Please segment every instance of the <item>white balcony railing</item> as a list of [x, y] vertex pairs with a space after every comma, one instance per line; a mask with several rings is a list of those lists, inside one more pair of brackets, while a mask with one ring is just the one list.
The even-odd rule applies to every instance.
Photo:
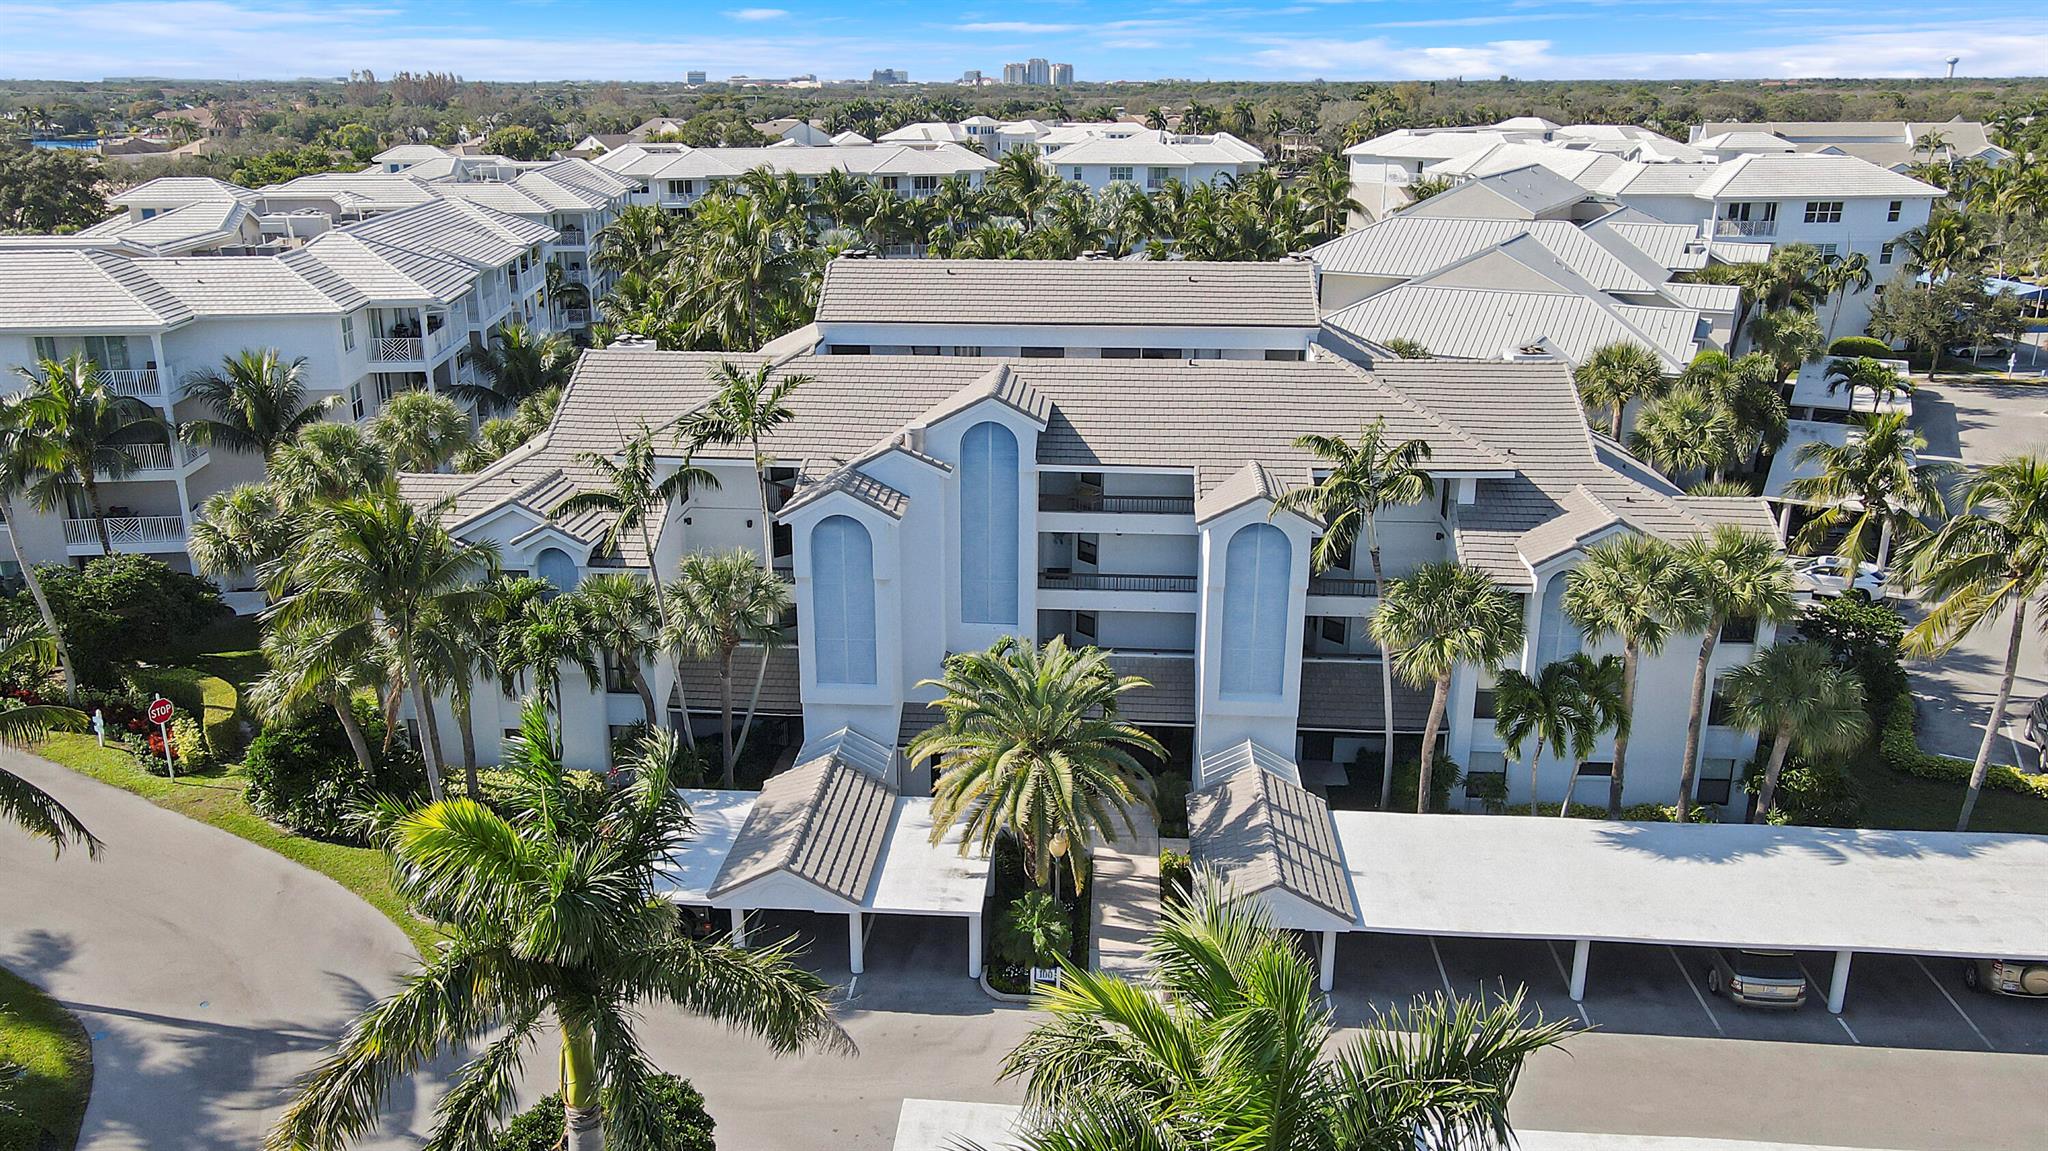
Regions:
[[126, 446], [126, 453], [134, 463], [134, 473], [168, 471], [204, 461], [208, 455], [208, 449], [182, 443], [163, 444], [157, 443], [144, 443]]
[[1716, 236], [1775, 236], [1777, 229], [1777, 220], [1743, 220], [1721, 219], [1716, 221]]
[[425, 359], [424, 342], [418, 338], [380, 338], [372, 341], [370, 347], [370, 359], [374, 362], [415, 362]]
[[156, 369], [124, 370], [108, 370], [102, 369], [97, 374], [100, 381], [110, 390], [120, 395], [142, 398], [156, 398], [162, 395], [162, 382]]
[[[186, 526], [182, 516], [109, 517], [105, 521], [108, 535], [115, 551], [139, 551], [155, 546], [182, 546], [186, 539]], [[99, 523], [91, 518], [74, 519], [68, 518], [63, 522], [66, 545], [100, 545]]]
[[585, 233], [579, 228], [568, 227], [560, 229], [557, 244], [564, 246], [581, 246], [585, 244]]
[[567, 322], [572, 325], [584, 325], [589, 323], [591, 318], [589, 309], [578, 307], [570, 307], [565, 309], [565, 314]]

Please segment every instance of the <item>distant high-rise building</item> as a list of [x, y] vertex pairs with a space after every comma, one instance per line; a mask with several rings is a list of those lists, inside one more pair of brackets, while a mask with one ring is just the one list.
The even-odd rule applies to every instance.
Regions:
[[982, 84], [982, 73], [978, 70], [965, 70], [959, 81], [962, 86], [977, 87]]
[[1006, 63], [1003, 70], [1003, 84], [1008, 85], [1023, 85], [1028, 83], [1028, 65], [1024, 63]]
[[1026, 76], [1025, 83], [1031, 85], [1046, 86], [1051, 84], [1051, 72], [1049, 62], [1043, 58], [1032, 58], [1026, 62]]
[[871, 76], [871, 83], [878, 85], [900, 85], [910, 83], [907, 71], [891, 68], [873, 69]]
[[1055, 63], [1051, 65], [1050, 82], [1054, 87], [1068, 87], [1074, 84], [1074, 68], [1070, 63]]
[[704, 85], [707, 81], [707, 72], [702, 70], [691, 70], [686, 72], [686, 83], [693, 86]]

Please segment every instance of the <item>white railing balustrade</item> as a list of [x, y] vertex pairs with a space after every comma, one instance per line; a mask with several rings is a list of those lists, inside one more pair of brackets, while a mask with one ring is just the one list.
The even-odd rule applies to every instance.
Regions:
[[[150, 545], [181, 544], [186, 540], [186, 527], [182, 516], [135, 516], [107, 517], [106, 524], [108, 535], [116, 552], [139, 550]], [[92, 518], [68, 519], [64, 521], [65, 540], [68, 545], [100, 544], [99, 524]]]

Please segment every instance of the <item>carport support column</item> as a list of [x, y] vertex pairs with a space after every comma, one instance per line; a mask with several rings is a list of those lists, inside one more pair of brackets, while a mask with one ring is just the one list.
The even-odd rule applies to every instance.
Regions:
[[747, 940], [746, 910], [741, 908], [731, 908], [732, 924], [731, 941], [734, 946], [745, 948]]
[[1320, 987], [1325, 993], [1332, 989], [1334, 982], [1335, 951], [1339, 932], [1332, 930], [1325, 930], [1322, 934], [1322, 943], [1320, 959]]
[[863, 914], [859, 911], [854, 911], [848, 914], [849, 942], [849, 968], [851, 973], [857, 975], [864, 972]]
[[1579, 939], [1574, 942], [1573, 960], [1569, 982], [1569, 997], [1575, 1002], [1582, 1001], [1585, 993], [1586, 979], [1590, 948], [1590, 939]]
[[968, 973], [970, 978], [979, 979], [983, 973], [982, 950], [983, 943], [982, 918], [980, 912], [966, 916], [968, 936]]
[[1852, 951], [1847, 950], [1838, 950], [1835, 955], [1828, 1000], [1828, 1009], [1833, 1013], [1840, 1014], [1844, 1009], [1847, 985], [1851, 966]]

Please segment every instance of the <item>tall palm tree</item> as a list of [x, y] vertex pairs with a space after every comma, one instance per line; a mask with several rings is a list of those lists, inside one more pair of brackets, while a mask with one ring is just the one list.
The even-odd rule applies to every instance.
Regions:
[[596, 233], [592, 261], [598, 268], [621, 275], [651, 276], [660, 270], [668, 258], [674, 220], [668, 213], [655, 205], [636, 205], [623, 208], [613, 220]]
[[1822, 354], [1828, 343], [1819, 321], [1811, 312], [1794, 308], [1784, 308], [1760, 313], [1750, 323], [1750, 340], [1755, 349], [1770, 356], [1777, 369], [1780, 381], [1789, 377], [1804, 363]]
[[1607, 408], [1611, 411], [1609, 435], [1621, 439], [1624, 409], [1630, 401], [1659, 394], [1666, 385], [1662, 364], [1653, 352], [1639, 344], [1623, 341], [1605, 345], [1597, 349], [1574, 370], [1574, 379], [1585, 405], [1595, 409]]
[[1857, 432], [1841, 445], [1817, 441], [1800, 446], [1794, 461], [1802, 467], [1818, 465], [1819, 474], [1795, 479], [1786, 486], [1789, 497], [1822, 507], [1796, 536], [1797, 545], [1810, 553], [1838, 531], [1844, 532], [1838, 551], [1849, 561], [1848, 586], [1853, 588], [1873, 532], [1877, 535], [1876, 562], [1881, 566], [1888, 562], [1896, 537], [1913, 538], [1922, 530], [1922, 519], [1940, 514], [1945, 504], [1940, 482], [1950, 469], [1918, 457], [1927, 448], [1925, 437], [1909, 426], [1905, 412], [1856, 415]]
[[495, 601], [490, 610], [493, 638], [491, 661], [498, 669], [502, 689], [508, 694], [519, 692], [529, 677], [534, 697], [551, 712], [560, 716], [563, 705], [561, 675], [565, 664], [583, 672], [592, 691], [602, 686], [602, 676], [596, 653], [597, 640], [576, 594], [561, 592], [546, 579], [529, 576], [497, 581], [492, 590]]
[[1322, 238], [1326, 240], [1335, 238], [1343, 233], [1352, 214], [1365, 210], [1352, 193], [1353, 187], [1347, 161], [1340, 155], [1326, 154], [1312, 162], [1300, 183], [1308, 208], [1319, 218]]
[[1318, 990], [1312, 962], [1258, 901], [1240, 896], [1204, 870], [1185, 903], [1167, 907], [1145, 953], [1152, 974], [1144, 983], [1068, 965], [1040, 1001], [1049, 1018], [1034, 1028], [1004, 1062], [1005, 1078], [1024, 1078], [1032, 1121], [1020, 1140], [1031, 1151], [1172, 1151], [1189, 1148], [1285, 1148], [1293, 1150], [1510, 1146], [1509, 1101], [1525, 1060], [1575, 1034], [1564, 1021], [1528, 1020], [1520, 992], [1491, 1004], [1440, 996], [1418, 1002], [1338, 1044], [1333, 1010]]
[[[1554, 757], [1578, 761], [1588, 757], [1599, 735], [1622, 722], [1619, 694], [1612, 686], [1618, 684], [1621, 671], [1618, 657], [1604, 656], [1598, 662], [1581, 652], [1562, 660], [1552, 661], [1531, 677], [1515, 668], [1498, 671], [1495, 684], [1495, 731], [1509, 758], [1521, 758], [1526, 745], [1530, 790], [1530, 815], [1538, 815], [1538, 764], [1546, 747]], [[1569, 807], [1569, 786], [1563, 806]]]
[[393, 469], [390, 456], [362, 425], [320, 421], [303, 429], [293, 441], [279, 448], [268, 463], [269, 484], [278, 492], [281, 504], [291, 505], [345, 498], [383, 487], [391, 480]]
[[[1362, 533], [1370, 563], [1375, 596], [1384, 585], [1383, 557], [1377, 530], [1379, 514], [1388, 508], [1415, 504], [1430, 497], [1435, 485], [1424, 467], [1432, 452], [1426, 440], [1394, 441], [1387, 436], [1383, 419], [1374, 419], [1354, 441], [1311, 433], [1297, 438], [1295, 446], [1316, 456], [1327, 467], [1327, 474], [1312, 487], [1292, 489], [1275, 502], [1275, 510], [1307, 511], [1327, 525], [1313, 557], [1319, 570], [1352, 565]], [[1394, 764], [1392, 661], [1380, 659], [1384, 732], [1381, 808], [1389, 804]]]
[[1062, 181], [1041, 162], [1036, 147], [1022, 146], [1005, 153], [985, 178], [985, 184], [1003, 198], [1013, 216], [1017, 217], [1026, 232], [1032, 230], [1042, 209], [1062, 185]]
[[1911, 581], [1938, 602], [1907, 635], [1907, 649], [1921, 653], [1946, 654], [1964, 637], [2009, 611], [2012, 619], [1999, 689], [1975, 759], [1957, 830], [1966, 829], [1988, 769], [1989, 757], [2009, 705], [2029, 606], [2048, 613], [2048, 477], [2048, 456], [2020, 455], [2003, 459], [1975, 473], [1959, 490], [1959, 511], [1911, 552]]
[[[957, 822], [963, 824], [962, 851], [972, 843], [987, 855], [1001, 833], [1017, 837], [1028, 877], [1039, 887], [1051, 888], [1057, 861], [1086, 851], [1096, 833], [1115, 843], [1118, 824], [1135, 836], [1134, 807], [1152, 808], [1152, 788], [1137, 752], [1163, 759], [1165, 750], [1151, 736], [1119, 719], [1117, 697], [1148, 684], [1141, 677], [1117, 677], [1100, 648], [1071, 649], [1058, 635], [1041, 647], [1007, 636], [987, 650], [948, 656], [941, 678], [921, 683], [939, 688], [946, 722], [920, 733], [908, 750], [910, 760], [936, 759], [932, 841], [938, 843]], [[1077, 896], [1083, 887], [1084, 869], [1071, 866]]]
[[296, 532], [273, 484], [241, 484], [207, 497], [193, 523], [188, 548], [195, 570], [204, 576], [227, 577], [246, 572], [254, 573], [281, 557], [295, 542]]
[[655, 656], [662, 624], [653, 586], [636, 575], [618, 572], [591, 574], [583, 580], [574, 594], [575, 605], [582, 614], [590, 640], [628, 677], [642, 703], [648, 728], [656, 728], [660, 721], [654, 694], [642, 667]]
[[500, 330], [491, 344], [470, 353], [471, 359], [488, 382], [483, 384], [451, 383], [440, 386], [442, 393], [469, 404], [486, 417], [516, 407], [526, 398], [567, 384], [576, 364], [576, 351], [572, 343], [560, 333], [543, 332], [515, 322]]
[[718, 391], [704, 404], [686, 416], [678, 423], [677, 440], [686, 445], [693, 456], [709, 445], [748, 445], [763, 513], [763, 563], [773, 560], [773, 505], [768, 477], [771, 458], [762, 450], [762, 441], [797, 416], [789, 401], [797, 390], [812, 381], [808, 375], [790, 374], [777, 377], [775, 365], [765, 361], [749, 371], [723, 359], [713, 368], [712, 381]]
[[1857, 390], [1868, 390], [1873, 394], [1873, 410], [1900, 393], [1911, 393], [1916, 389], [1909, 378], [1901, 374], [1890, 364], [1883, 360], [1871, 357], [1832, 358], [1828, 364], [1825, 378], [1828, 392], [1831, 396], [1837, 389], [1845, 390], [1852, 410]]
[[[420, 511], [389, 487], [363, 496], [324, 503], [309, 510], [303, 538], [291, 556], [274, 566], [268, 578], [274, 601], [264, 616], [282, 626], [331, 629], [356, 650], [378, 647], [388, 651], [423, 725], [433, 723], [421, 650], [424, 622], [466, 613], [485, 592], [480, 585], [499, 566], [496, 545], [456, 539], [437, 522], [437, 511]], [[422, 744], [431, 793], [438, 799], [442, 794], [440, 750], [436, 738], [423, 738]]]
[[469, 438], [469, 418], [446, 396], [422, 390], [401, 392], [390, 399], [369, 423], [369, 436], [388, 453], [393, 470], [404, 472], [433, 472], [447, 464]]
[[[720, 553], [692, 553], [684, 557], [669, 593], [672, 599], [661, 643], [689, 658], [716, 662], [722, 723], [722, 786], [735, 787], [737, 761], [751, 731], [771, 651], [787, 642], [780, 626], [791, 602], [789, 588], [748, 551], [736, 550]], [[734, 666], [738, 650], [746, 644], [761, 648], [753, 693], [736, 743], [734, 724]]]
[[1519, 650], [1525, 629], [1520, 601], [1481, 571], [1449, 560], [1425, 564], [1407, 577], [1393, 580], [1381, 590], [1380, 605], [1371, 622], [1371, 632], [1404, 680], [1417, 687], [1434, 687], [1420, 755], [1417, 811], [1428, 812], [1436, 741], [1442, 725], [1453, 674], [1461, 664], [1495, 668]]
[[24, 434], [43, 440], [36, 470], [24, 477], [26, 493], [40, 512], [53, 512], [65, 506], [67, 495], [82, 495], [106, 555], [114, 554], [100, 491], [100, 476], [121, 480], [140, 466], [134, 450], [150, 437], [164, 435], [164, 421], [156, 411], [140, 399], [112, 392], [91, 360], [77, 353], [62, 360], [42, 360], [16, 369], [28, 383], [20, 398]]
[[1648, 402], [1639, 413], [1628, 439], [1630, 450], [1656, 466], [1676, 483], [1691, 475], [1719, 477], [1738, 453], [1740, 444], [1732, 413], [1701, 388], [1679, 385]]
[[1869, 289], [1873, 282], [1868, 256], [1862, 253], [1853, 252], [1846, 255], [1827, 256], [1816, 280], [1824, 296], [1833, 300], [1825, 335], [1829, 341], [1833, 341], [1841, 308], [1848, 295], [1860, 293]]
[[1900, 240], [1909, 253], [1908, 266], [1927, 273], [1931, 280], [1938, 283], [1953, 274], [1973, 272], [1984, 262], [1988, 241], [1978, 217], [1970, 213], [1951, 210], [1939, 210], [1934, 213], [1927, 224], [1906, 232]]
[[1771, 736], [1772, 745], [1752, 822], [1767, 822], [1789, 752], [1795, 748], [1808, 757], [1850, 751], [1866, 738], [1868, 722], [1861, 681], [1854, 672], [1835, 664], [1824, 646], [1795, 640], [1770, 646], [1724, 677], [1723, 688], [1735, 725]]
[[[0, 818], [14, 823], [32, 836], [49, 841], [58, 857], [68, 845], [82, 845], [92, 859], [98, 857], [102, 844], [59, 800], [5, 768], [0, 766]], [[76, 708], [35, 703], [0, 710], [0, 744], [15, 746], [40, 742], [53, 730], [82, 731], [87, 725], [87, 716]], [[57, 646], [51, 635], [32, 621], [0, 629], [0, 674], [47, 673], [56, 662]]]
[[678, 264], [684, 273], [679, 302], [681, 316], [689, 317], [684, 336], [693, 348], [730, 351], [750, 350], [808, 321], [816, 304], [809, 292], [813, 257], [802, 235], [792, 235], [782, 223], [768, 217], [748, 196], [714, 195], [700, 202], [694, 213], [690, 241]]
[[441, 800], [412, 811], [388, 799], [373, 813], [374, 838], [394, 859], [399, 887], [412, 907], [446, 925], [450, 936], [393, 993], [360, 1013], [333, 1051], [302, 1079], [266, 1145], [274, 1151], [338, 1148], [372, 1130], [392, 1083], [438, 1057], [476, 1046], [440, 1105], [429, 1147], [488, 1147], [513, 1098], [527, 1051], [548, 1029], [560, 1032], [559, 1069], [570, 1151], [660, 1145], [645, 1085], [654, 1070], [635, 1033], [642, 1004], [668, 1004], [764, 1039], [777, 1054], [852, 1048], [833, 1019], [821, 980], [801, 968], [787, 945], [747, 948], [693, 938], [674, 904], [655, 895], [656, 880], [693, 833], [690, 813], [670, 781], [673, 745], [666, 733], [650, 733], [618, 787], [596, 784], [588, 773], [565, 770], [542, 707], [528, 706], [519, 737], [508, 741], [509, 790], [501, 814], [471, 799]]
[[[1592, 642], [1617, 637], [1623, 648], [1623, 710], [1631, 725], [1641, 656], [1658, 654], [1672, 635], [1691, 633], [1705, 626], [1707, 610], [1682, 554], [1674, 546], [1656, 538], [1630, 533], [1591, 547], [1580, 565], [1568, 573], [1562, 608]], [[1626, 725], [1616, 731], [1614, 759], [1609, 783], [1608, 818], [1617, 818], [1621, 812], [1630, 727]]]
[[265, 629], [262, 644], [268, 668], [249, 694], [256, 714], [269, 723], [300, 715], [309, 707], [325, 705], [334, 711], [364, 780], [374, 786], [377, 769], [368, 740], [352, 706], [357, 691], [374, 690], [378, 683], [381, 657], [376, 636], [368, 630], [322, 623], [295, 626], [276, 624]]
[[[26, 406], [18, 396], [0, 400], [0, 520], [11, 523], [17, 522], [21, 499], [33, 478], [61, 466], [56, 443], [36, 432]], [[9, 529], [6, 533], [14, 560], [46, 632], [52, 639], [56, 661], [63, 680], [67, 699], [76, 703], [78, 684], [68, 648], [46, 594], [41, 575], [23, 553], [18, 532]]]
[[214, 413], [212, 417], [187, 421], [180, 430], [190, 443], [216, 446], [228, 451], [257, 454], [267, 458], [342, 400], [339, 394], [308, 403], [303, 377], [307, 362], [304, 356], [287, 361], [275, 348], [249, 349], [224, 357], [219, 367], [193, 373], [184, 383], [187, 398], [200, 400]]
[[1758, 627], [1786, 622], [1798, 614], [1792, 578], [1777, 541], [1767, 535], [1727, 524], [1717, 526], [1711, 533], [1688, 540], [1680, 549], [1707, 613], [1689, 696], [1690, 707], [1677, 804], [1678, 822], [1687, 822], [1700, 749], [1701, 731], [1710, 687], [1709, 668], [1722, 629], [1730, 620], [1748, 620]]

